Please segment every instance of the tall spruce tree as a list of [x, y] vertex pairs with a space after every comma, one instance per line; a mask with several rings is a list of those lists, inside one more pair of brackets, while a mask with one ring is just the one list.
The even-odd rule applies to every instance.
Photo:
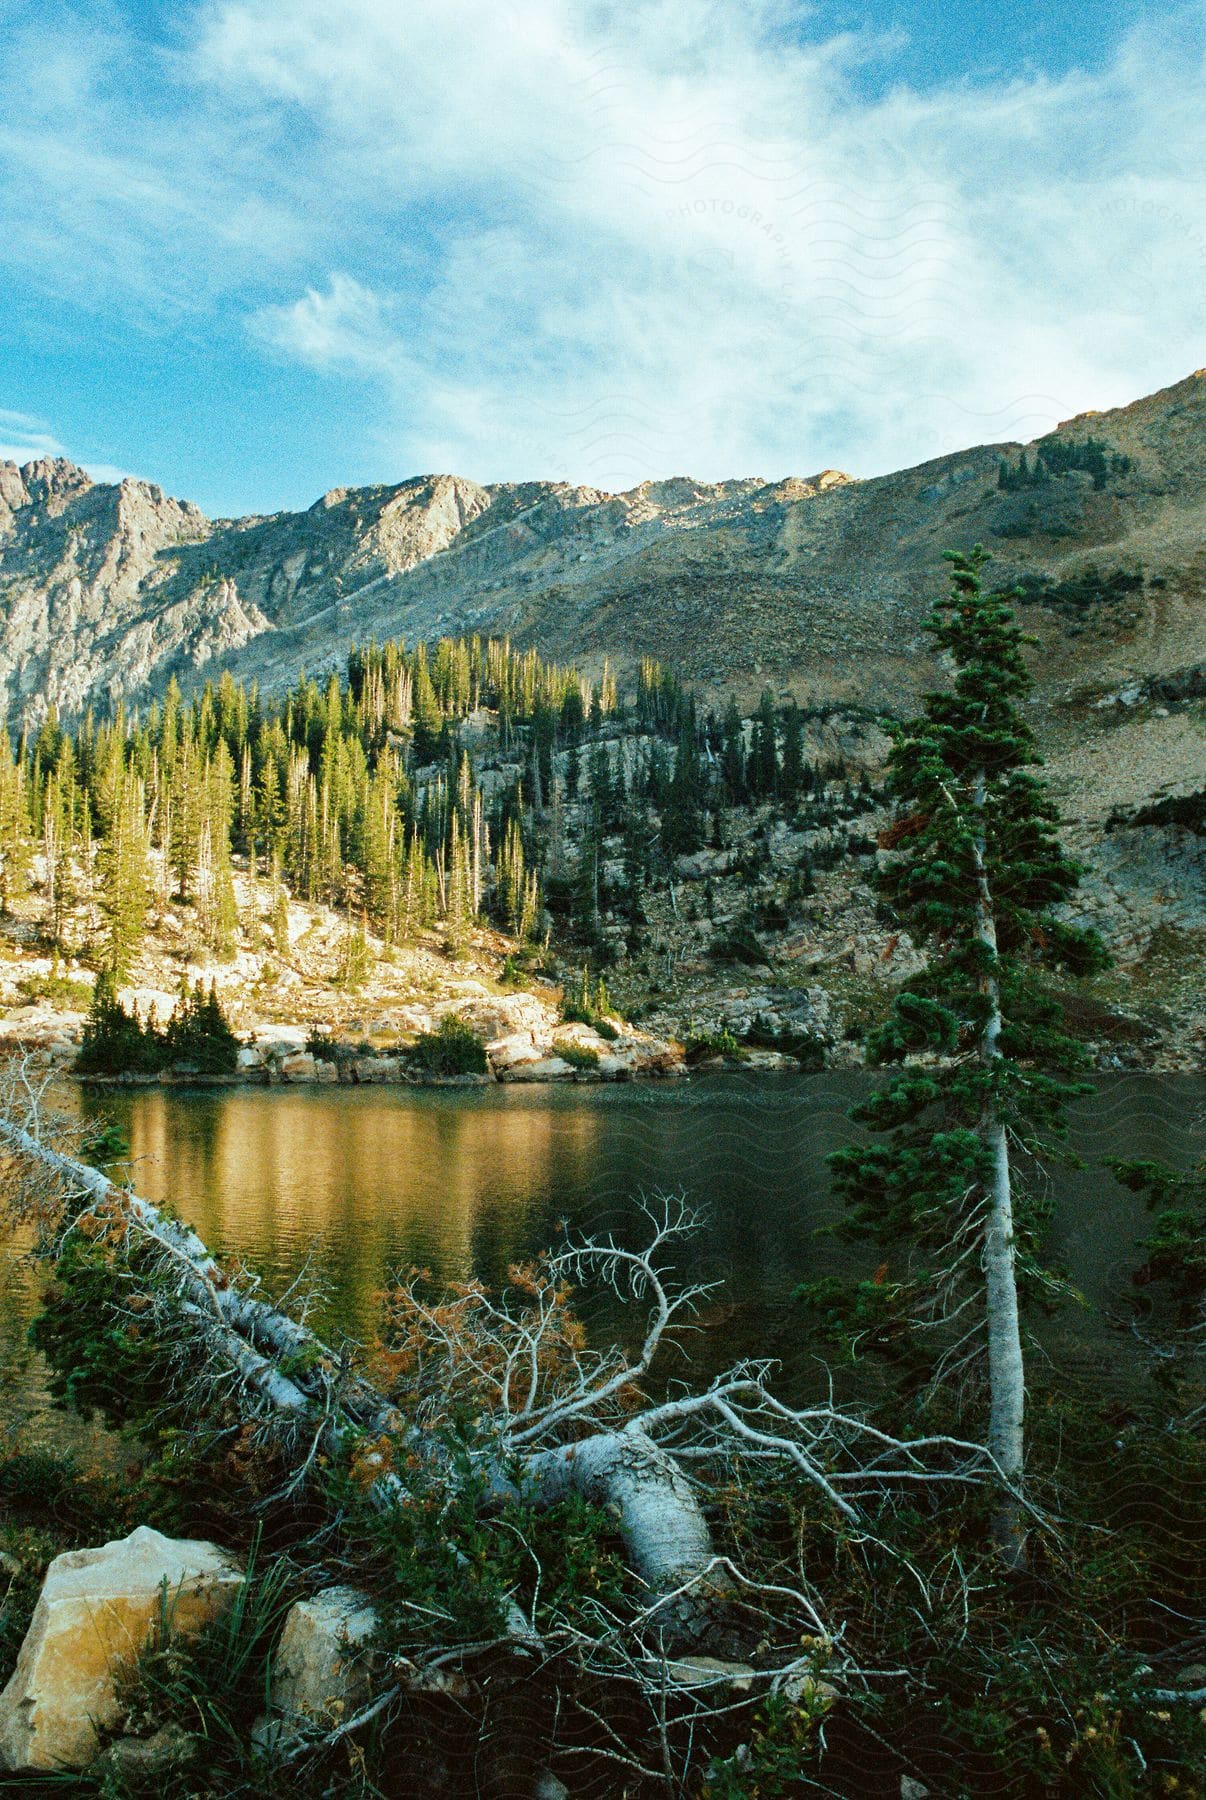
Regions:
[[104, 966], [119, 980], [124, 980], [143, 939], [151, 889], [147, 834], [142, 783], [133, 775], [124, 771], [115, 792], [108, 832], [101, 844], [99, 859], [101, 912], [108, 927]]
[[993, 1529], [1003, 1557], [1014, 1567], [1024, 1560], [1023, 1506], [1025, 1373], [1019, 1302], [1051, 1285], [1038, 1260], [1043, 1207], [1031, 1184], [1018, 1183], [1016, 1146], [1030, 1159], [1064, 1134], [1064, 1100], [1084, 1089], [1069, 1076], [1085, 1063], [1083, 1051], [1062, 1027], [1060, 1008], [1042, 987], [1043, 969], [1090, 973], [1107, 961], [1099, 937], [1056, 916], [1077, 886], [1080, 871], [1056, 840], [1056, 814], [1033, 770], [1041, 759], [1018, 705], [1032, 685], [1007, 595], [984, 593], [979, 575], [987, 555], [979, 545], [968, 556], [951, 552], [952, 591], [932, 612], [928, 629], [955, 666], [952, 688], [925, 696], [923, 714], [895, 732], [889, 780], [900, 809], [882, 882], [886, 895], [930, 956], [924, 971], [899, 989], [887, 1021], [868, 1041], [869, 1061], [902, 1066], [851, 1115], [888, 1141], [843, 1149], [831, 1157], [835, 1188], [847, 1206], [847, 1232], [874, 1240], [888, 1260], [873, 1279], [843, 1293], [835, 1283], [815, 1283], [803, 1294], [884, 1346], [914, 1349], [930, 1326], [935, 1348], [927, 1372], [987, 1376], [985, 1441], [1005, 1484]]

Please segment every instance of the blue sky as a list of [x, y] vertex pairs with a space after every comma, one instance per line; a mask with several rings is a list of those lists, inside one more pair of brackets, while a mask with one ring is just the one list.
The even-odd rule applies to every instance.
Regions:
[[983, 440], [1034, 437], [1077, 410], [1121, 404], [1206, 363], [1206, 108], [1201, 104], [1206, 0], [1173, 7], [913, 0], [879, 8], [757, 0], [214, 0], [201, 4], [0, 3], [0, 455], [67, 454], [99, 474], [136, 473], [219, 514], [304, 506], [328, 488], [449, 469], [484, 481], [559, 477], [614, 491], [649, 477], [807, 474], [827, 465], [869, 475]]

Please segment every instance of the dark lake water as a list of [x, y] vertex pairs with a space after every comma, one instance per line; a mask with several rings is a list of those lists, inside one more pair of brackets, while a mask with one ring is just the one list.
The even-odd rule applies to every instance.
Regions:
[[[559, 1219], [633, 1234], [635, 1197], [679, 1190], [707, 1211], [708, 1223], [683, 1260], [690, 1277], [722, 1282], [672, 1374], [711, 1372], [740, 1354], [780, 1357], [785, 1389], [807, 1392], [820, 1376], [801, 1344], [795, 1284], [832, 1269], [865, 1265], [867, 1252], [814, 1234], [835, 1215], [823, 1158], [852, 1132], [844, 1116], [864, 1078], [830, 1073], [779, 1077], [724, 1076], [678, 1084], [452, 1090], [395, 1088], [186, 1091], [155, 1088], [82, 1097], [83, 1110], [116, 1118], [129, 1136], [132, 1183], [147, 1198], [172, 1201], [214, 1250], [241, 1256], [276, 1294], [300, 1277], [320, 1290], [313, 1321], [327, 1333], [363, 1335], [372, 1328], [375, 1297], [391, 1269], [419, 1265], [445, 1276], [502, 1277], [509, 1262], [553, 1241]], [[1043, 1329], [1046, 1348], [1090, 1373], [1103, 1354], [1126, 1360], [1129, 1338], [1109, 1321], [1125, 1315], [1126, 1293], [1147, 1215], [1101, 1164], [1111, 1155], [1157, 1156], [1184, 1167], [1197, 1151], [1206, 1103], [1206, 1084], [1196, 1078], [1124, 1074], [1102, 1077], [1072, 1112], [1071, 1145], [1087, 1163], [1082, 1170], [1055, 1168], [1052, 1248], [1086, 1298]], [[45, 1370], [24, 1341], [38, 1280], [13, 1241], [0, 1258], [0, 1419], [68, 1439], [80, 1428], [46, 1409]], [[597, 1330], [615, 1323], [596, 1313]]]

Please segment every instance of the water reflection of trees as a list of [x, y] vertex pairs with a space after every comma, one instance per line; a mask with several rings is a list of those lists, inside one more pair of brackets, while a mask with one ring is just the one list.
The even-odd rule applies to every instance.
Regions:
[[[622, 1230], [634, 1194], [678, 1187], [710, 1211], [710, 1228], [691, 1249], [689, 1279], [723, 1279], [693, 1353], [715, 1363], [752, 1349], [797, 1361], [797, 1315], [789, 1297], [796, 1282], [840, 1267], [850, 1249], [814, 1233], [830, 1214], [824, 1154], [850, 1135], [843, 1115], [859, 1077], [828, 1074], [778, 1082], [693, 1083], [690, 1088], [430, 1090], [229, 1090], [205, 1095], [154, 1088], [83, 1102], [117, 1117], [130, 1136], [136, 1186], [154, 1200], [170, 1200], [210, 1242], [245, 1258], [278, 1293], [310, 1261], [328, 1299], [318, 1318], [324, 1329], [367, 1330], [386, 1271], [417, 1263], [444, 1277], [476, 1273], [497, 1282], [512, 1259], [532, 1255], [552, 1239], [558, 1219]], [[1100, 1304], [1127, 1278], [1142, 1208], [1100, 1169], [1104, 1154], [1159, 1154], [1176, 1164], [1190, 1158], [1192, 1108], [1175, 1078], [1135, 1076], [1105, 1082], [1073, 1119], [1073, 1139], [1091, 1166], [1060, 1173], [1056, 1236], [1078, 1284]], [[1092, 1329], [1080, 1313], [1067, 1329]]]

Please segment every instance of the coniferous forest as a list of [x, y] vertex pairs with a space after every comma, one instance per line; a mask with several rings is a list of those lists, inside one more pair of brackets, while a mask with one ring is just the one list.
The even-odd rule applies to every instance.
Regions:
[[[1091, 981], [1111, 960], [1098, 934], [1067, 914], [1083, 872], [1062, 846], [1023, 706], [1031, 680], [1010, 594], [984, 591], [980, 548], [958, 557], [928, 627], [955, 678], [890, 733], [882, 787], [818, 752], [814, 724], [793, 701], [706, 713], [672, 675], [646, 659], [631, 692], [489, 640], [354, 647], [345, 671], [268, 701], [226, 676], [186, 699], [174, 684], [150, 710], [0, 745], [4, 906], [35, 914], [42, 942], [97, 969], [76, 1065], [82, 1075], [228, 1077], [242, 1053], [213, 982], [184, 980], [169, 1017], [126, 1011], [118, 994], [154, 922], [184, 916], [212, 969], [255, 930], [286, 939], [290, 899], [344, 918], [342, 981], [434, 934], [451, 969], [483, 930], [507, 947], [500, 988], [562, 963], [560, 1067], [589, 1072], [619, 1031], [607, 981], [648, 958], [654, 903], [676, 915], [721, 865], [748, 905], [706, 924], [717, 969], [766, 964], [836, 863], [873, 869], [889, 955], [906, 936], [913, 954], [864, 1035], [866, 1064], [887, 1070], [849, 1115], [864, 1135], [830, 1157], [836, 1235], [866, 1248], [848, 1274], [800, 1280], [792, 1302], [811, 1380], [789, 1397], [774, 1359], [747, 1354], [711, 1380], [650, 1374], [713, 1292], [680, 1261], [704, 1220], [682, 1196], [644, 1195], [635, 1240], [572, 1231], [497, 1287], [397, 1270], [369, 1341], [336, 1351], [164, 1211], [108, 1182], [123, 1148], [112, 1127], [52, 1122], [19, 1064], [0, 1118], [16, 1218], [35, 1229], [55, 1271], [32, 1330], [62, 1401], [121, 1430], [140, 1460], [124, 1499], [102, 1473], [19, 1450], [0, 1464], [0, 1505], [19, 1525], [51, 1493], [70, 1540], [149, 1518], [240, 1544], [247, 1568], [239, 1607], [184, 1649], [166, 1617], [126, 1677], [82, 1790], [132, 1800], [165, 1774], [215, 1795], [405, 1794], [392, 1763], [405, 1739], [421, 1793], [560, 1793], [577, 1767], [610, 1793], [720, 1797], [998, 1790], [1015, 1795], [1190, 1795], [1201, 1700], [1190, 1601], [1201, 1482], [1194, 1344], [1202, 1297], [1201, 1179], [1148, 1160], [1116, 1161], [1112, 1173], [1156, 1214], [1130, 1275], [1148, 1294], [1138, 1362], [1112, 1364], [1092, 1394], [1050, 1360], [1046, 1321], [1082, 1302], [1046, 1245], [1068, 1116], [1092, 1061], [1052, 980]], [[410, 1079], [488, 1081], [487, 1044], [453, 1009], [411, 1044]], [[289, 1630], [317, 1580], [332, 1619], [304, 1631], [368, 1633], [352, 1661], [303, 1675]], [[689, 1039], [686, 1060], [717, 1067], [769, 1042], [818, 1067], [821, 1042], [758, 1030]], [[596, 1344], [576, 1306], [590, 1288], [633, 1310], [636, 1349]], [[12, 1670], [37, 1559], [18, 1536], [16, 1599], [0, 1650]], [[1098, 1453], [1107, 1431], [1122, 1457], [1120, 1479]], [[450, 1733], [449, 1700], [473, 1728]]]
[[232, 871], [237, 862], [280, 909], [284, 892], [338, 909], [389, 947], [439, 925], [454, 946], [472, 924], [488, 919], [523, 944], [548, 941], [604, 962], [643, 943], [645, 888], [672, 873], [675, 857], [728, 844], [732, 813], [768, 804], [822, 827], [865, 811], [871, 788], [864, 773], [852, 787], [841, 760], [806, 757], [803, 714], [792, 700], [778, 707], [768, 690], [749, 722], [731, 700], [723, 714], [704, 713], [672, 674], [646, 658], [632, 693], [621, 694], [607, 670], [595, 681], [500, 642], [473, 638], [407, 650], [397, 643], [352, 648], [344, 675], [302, 680], [283, 699], [267, 701], [226, 674], [186, 700], [175, 683], [145, 712], [63, 726], [53, 714], [19, 745], [0, 735], [0, 910], [28, 897], [36, 857], [41, 928], [49, 945], [71, 952], [69, 917], [80, 906], [100, 924], [101, 966], [119, 981], [126, 978], [157, 896], [191, 907], [204, 948], [218, 961], [233, 954], [239, 920]]

